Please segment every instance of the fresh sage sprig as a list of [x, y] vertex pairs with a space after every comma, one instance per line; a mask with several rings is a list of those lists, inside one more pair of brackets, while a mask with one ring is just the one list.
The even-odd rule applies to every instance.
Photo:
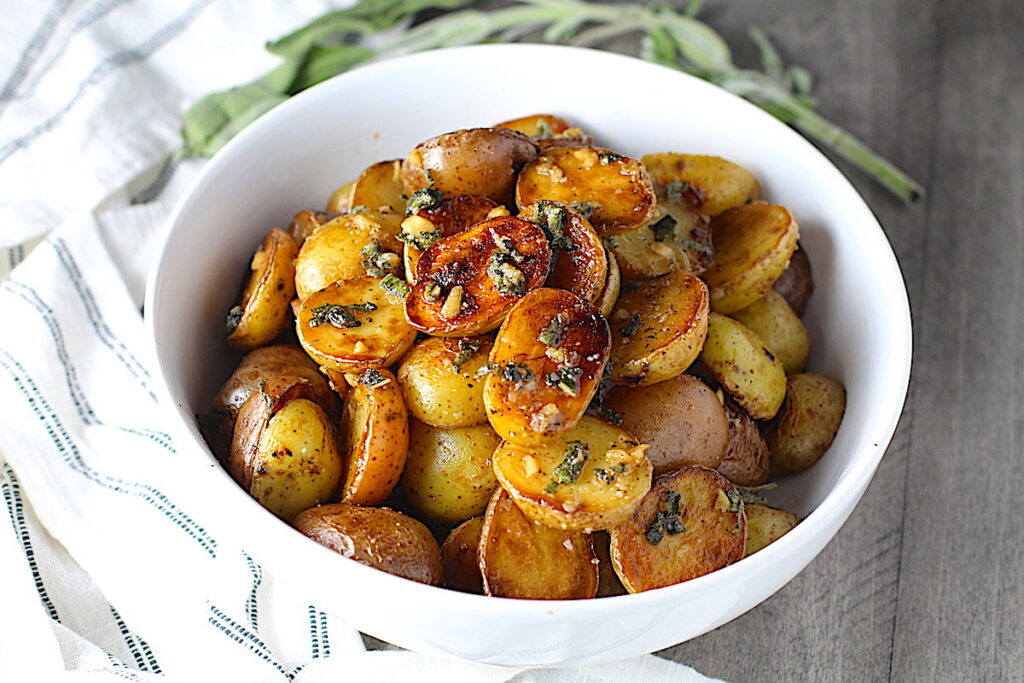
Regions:
[[[636, 32], [643, 35], [641, 58], [695, 75], [749, 100], [814, 141], [857, 166], [897, 196], [909, 202], [921, 197], [922, 189], [918, 183], [845, 130], [816, 113], [810, 72], [800, 66], [786, 66], [764, 32], [754, 27], [749, 34], [761, 55], [762, 70], [744, 69], [734, 63], [727, 43], [709, 26], [696, 18], [704, 0], [691, 0], [681, 12], [668, 4], [592, 3], [575, 0], [513, 0], [510, 6], [492, 10], [465, 9], [471, 0], [363, 0], [352, 7], [327, 13], [266, 46], [284, 61], [258, 80], [201, 98], [183, 117], [184, 154], [192, 156], [210, 156], [252, 121], [287, 98], [330, 77], [362, 64], [425, 50], [487, 42], [511, 42], [538, 34], [543, 42], [599, 47], [617, 36]], [[440, 10], [442, 14], [404, 29], [388, 42], [386, 33], [402, 27], [423, 10]]]

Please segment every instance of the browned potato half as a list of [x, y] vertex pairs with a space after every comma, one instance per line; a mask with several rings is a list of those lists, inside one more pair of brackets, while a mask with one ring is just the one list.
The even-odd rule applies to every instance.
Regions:
[[249, 350], [268, 344], [284, 330], [288, 323], [289, 304], [295, 293], [294, 278], [297, 247], [293, 237], [275, 227], [264, 239], [260, 248], [253, 256], [250, 264], [251, 274], [245, 287], [240, 304], [232, 308], [227, 317], [227, 343], [235, 349]]
[[567, 146], [585, 146], [591, 144], [592, 138], [577, 127], [573, 126], [562, 118], [547, 114], [539, 114], [519, 118], [499, 124], [495, 127], [512, 129], [523, 133], [533, 138], [541, 152], [554, 147]]
[[646, 455], [653, 464], [655, 476], [688, 465], [698, 465], [714, 469], [722, 462], [729, 440], [729, 423], [722, 405], [717, 396], [702, 381], [688, 374], [682, 374], [674, 378], [645, 387], [618, 386], [612, 389], [605, 399], [605, 405], [621, 418], [621, 427], [649, 446]]
[[608, 269], [606, 281], [599, 298], [597, 305], [602, 315], [609, 316], [612, 312], [620, 294], [622, 281], [621, 280], [621, 274], [615, 254], [611, 251], [606, 249], [606, 253], [608, 264]]
[[338, 214], [324, 211], [302, 210], [295, 214], [289, 226], [289, 233], [300, 248], [306, 238], [321, 226], [329, 222], [338, 216]]
[[441, 553], [445, 579], [444, 584], [447, 588], [475, 594], [483, 594], [483, 581], [478, 562], [478, 551], [484, 518], [480, 515], [465, 521], [450, 532], [441, 546]]
[[809, 259], [805, 251], [798, 246], [788, 265], [773, 287], [789, 304], [799, 317], [803, 315], [814, 288], [812, 272]]
[[441, 429], [413, 420], [410, 426], [409, 454], [401, 481], [401, 486], [406, 498], [416, 511], [430, 518], [448, 525], [457, 524], [473, 516], [482, 514], [493, 491], [498, 485], [492, 466], [492, 456], [501, 441], [488, 424], [455, 429]]
[[522, 444], [544, 443], [573, 428], [584, 413], [600, 382], [608, 357], [611, 340], [607, 322], [594, 306], [565, 290], [542, 288], [528, 293], [509, 313], [499, 332], [490, 354], [491, 371], [486, 378], [483, 397], [488, 419], [498, 434], [505, 440]]
[[227, 413], [234, 417], [251, 394], [258, 389], [260, 383], [278, 377], [298, 377], [304, 379], [311, 384], [317, 401], [328, 413], [333, 414], [336, 408], [336, 401], [317, 365], [299, 348], [287, 345], [270, 345], [252, 351], [245, 356], [214, 398], [213, 403], [214, 411]]
[[747, 487], [764, 484], [767, 480], [769, 472], [769, 457], [768, 446], [757, 425], [742, 407], [726, 395], [724, 399], [725, 412], [728, 416], [728, 446], [724, 458], [716, 469], [735, 484]]
[[765, 420], [772, 418], [778, 411], [786, 394], [786, 376], [782, 363], [766, 346], [763, 340], [754, 332], [741, 323], [713, 311], [709, 316], [707, 336], [700, 357], [705, 367], [721, 385], [754, 419]]
[[613, 339], [610, 367], [610, 378], [617, 383], [640, 385], [649, 385], [672, 378], [682, 373], [698, 356], [707, 333], [709, 301], [707, 288], [699, 278], [683, 271], [677, 271], [657, 278], [644, 281], [623, 289], [609, 318]]
[[794, 528], [798, 522], [796, 515], [786, 510], [772, 507], [762, 504], [747, 505], [744, 506], [747, 520], [747, 535], [744, 556], [751, 555], [777, 540]]
[[745, 204], [760, 197], [760, 187], [755, 177], [747, 170], [722, 158], [713, 156], [667, 153], [643, 155], [642, 161], [656, 184], [669, 185], [675, 183], [674, 187], [688, 189], [696, 201], [698, 209], [708, 215], [715, 216], [731, 208]]
[[324, 367], [344, 372], [359, 372], [365, 369], [387, 367], [401, 357], [415, 340], [416, 332], [406, 321], [403, 300], [393, 295], [382, 285], [387, 280], [366, 276], [333, 284], [308, 296], [303, 300], [296, 318], [297, 335], [302, 346], [315, 361]]
[[695, 274], [703, 272], [713, 261], [713, 250], [710, 230], [706, 218], [695, 209], [689, 202], [682, 198], [668, 199], [663, 188], [658, 188], [659, 202], [657, 211], [651, 221], [639, 228], [610, 238], [611, 247], [618, 260], [623, 279], [629, 281], [647, 279], [682, 269]]
[[356, 181], [351, 181], [340, 186], [331, 194], [326, 203], [325, 210], [330, 213], [340, 214], [347, 213], [351, 207], [351, 191]]
[[654, 216], [657, 199], [648, 173], [637, 160], [598, 147], [562, 147], [548, 150], [523, 168], [516, 186], [516, 203], [521, 208], [544, 200], [548, 200], [571, 206], [578, 205], [590, 208], [589, 221], [601, 237], [629, 231], [646, 223]]
[[781, 361], [787, 375], [803, 371], [806, 366], [810, 350], [810, 340], [806, 329], [800, 319], [782, 296], [774, 290], [769, 290], [765, 295], [747, 307], [735, 312], [731, 316], [758, 334], [765, 343], [766, 347]]
[[416, 269], [421, 253], [439, 239], [459, 233], [489, 218], [508, 214], [500, 205], [485, 197], [470, 195], [456, 195], [437, 199], [436, 203], [426, 203], [403, 220], [400, 237], [404, 243], [404, 254], [406, 277], [410, 284], [414, 284], [416, 280]]
[[363, 171], [353, 185], [350, 197], [350, 211], [359, 207], [383, 213], [396, 213], [405, 215], [406, 201], [403, 196], [404, 188], [401, 179], [401, 160], [389, 160], [375, 163]]
[[626, 589], [634, 593], [676, 584], [707, 574], [737, 561], [743, 557], [745, 546], [746, 520], [738, 493], [729, 481], [713, 470], [699, 467], [687, 467], [659, 477], [630, 520], [611, 529], [611, 552], [615, 570]]
[[604, 531], [597, 531], [590, 534], [599, 563], [599, 586], [595, 597], [606, 597], [626, 594], [627, 592], [616, 574], [611, 560], [610, 545], [610, 535]]
[[401, 175], [406, 194], [412, 197], [419, 190], [432, 189], [455, 195], [461, 194], [485, 196], [501, 204], [512, 204], [517, 176], [524, 164], [536, 157], [537, 147], [531, 139], [519, 132], [505, 128], [478, 128], [443, 134], [421, 143], [410, 152], [403, 163]]
[[546, 277], [551, 259], [551, 249], [541, 228], [535, 224], [518, 218], [506, 216], [487, 220], [465, 231], [440, 240], [423, 252], [417, 265], [417, 281], [406, 301], [406, 314], [412, 326], [433, 336], [458, 337], [478, 335], [497, 328], [511, 308], [528, 292], [540, 286]]
[[767, 435], [772, 469], [782, 473], [800, 472], [811, 466], [827, 451], [839, 429], [846, 408], [846, 394], [843, 385], [830, 377], [816, 373], [803, 373], [790, 376], [786, 390], [785, 400], [774, 425]]
[[430, 531], [418, 521], [399, 512], [387, 508], [367, 507], [338, 503], [305, 510], [295, 518], [293, 524], [296, 529], [313, 540], [353, 560], [386, 572], [426, 584], [442, 585], [444, 575], [439, 546]]
[[799, 227], [791, 213], [784, 207], [757, 201], [727, 211], [711, 220], [715, 255], [715, 263], [701, 275], [710, 289], [713, 310], [722, 313], [731, 313], [750, 305], [770, 290], [787, 266], [797, 245]]
[[609, 528], [628, 519], [651, 485], [652, 467], [644, 452], [646, 448], [627, 432], [591, 416], [585, 416], [573, 430], [544, 445], [522, 446], [506, 442], [493, 454], [494, 469], [499, 481], [523, 512], [535, 521], [552, 527], [589, 530]]
[[401, 258], [393, 252], [387, 252], [382, 245], [383, 233], [380, 224], [361, 214], [351, 214], [339, 217], [322, 226], [307, 237], [295, 261], [295, 288], [299, 298], [303, 299], [335, 282], [371, 275], [381, 277], [392, 272], [401, 272]]
[[589, 535], [580, 532], [559, 530], [536, 523], [523, 514], [506, 492], [499, 488], [494, 494], [486, 510], [478, 551], [478, 558], [485, 594], [501, 597], [525, 599], [582, 599], [595, 597], [598, 586], [598, 565]]
[[345, 404], [342, 420], [342, 450], [346, 463], [346, 470], [341, 489], [341, 502], [362, 505], [376, 505], [384, 501], [397, 483], [404, 467], [409, 449], [409, 420], [402, 394], [392, 373], [386, 369], [371, 369], [359, 374], [359, 380], [351, 390]]
[[451, 428], [466, 427], [488, 423], [483, 400], [484, 380], [477, 374], [487, 362], [493, 342], [488, 336], [461, 338], [428, 338], [416, 344], [402, 359], [397, 374], [409, 411], [416, 419], [433, 426]]
[[606, 283], [608, 264], [606, 250], [602, 241], [586, 218], [576, 212], [548, 201], [526, 207], [520, 212], [519, 217], [540, 224], [557, 253], [545, 286], [567, 290], [592, 303], [598, 301]]

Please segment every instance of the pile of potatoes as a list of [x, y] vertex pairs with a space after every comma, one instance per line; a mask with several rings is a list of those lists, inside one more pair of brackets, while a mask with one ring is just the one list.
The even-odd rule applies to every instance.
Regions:
[[536, 115], [484, 128], [445, 133], [420, 144], [404, 159], [379, 162], [333, 193], [323, 211], [301, 210], [287, 230], [272, 229], [255, 254], [240, 303], [227, 314], [227, 343], [246, 354], [201, 421], [209, 443], [241, 486], [262, 505], [312, 539], [353, 559], [409, 579], [465, 591], [512, 598], [575, 599], [642, 591], [686, 581], [729, 565], [775, 541], [798, 523], [795, 514], [768, 505], [757, 495], [769, 477], [803, 471], [827, 451], [845, 413], [845, 388], [834, 379], [805, 370], [811, 344], [801, 318], [813, 289], [810, 263], [798, 243], [798, 221], [786, 208], [761, 201], [759, 182], [748, 170], [718, 157], [665, 153], [634, 159], [594, 145], [589, 135], [556, 116]]

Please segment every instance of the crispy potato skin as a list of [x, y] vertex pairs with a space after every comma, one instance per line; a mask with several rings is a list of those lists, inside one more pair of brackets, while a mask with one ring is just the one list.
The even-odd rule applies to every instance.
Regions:
[[[415, 214], [431, 223], [443, 238], [462, 232], [488, 218], [488, 214], [500, 205], [486, 197], [471, 195], [456, 195], [443, 198], [436, 206], [418, 210]], [[416, 271], [421, 252], [414, 244], [406, 243], [403, 248], [406, 277], [410, 284], [416, 284]]]
[[[490, 354], [490, 361], [497, 369], [486, 377], [483, 394], [487, 417], [495, 431], [505, 440], [521, 444], [544, 443], [573, 428], [583, 415], [600, 382], [610, 351], [611, 337], [607, 322], [594, 306], [565, 290], [542, 288], [529, 293], [512, 309], [502, 326]], [[575, 392], [570, 394], [554, 381], [567, 368], [577, 368]], [[562, 322], [559, 343], [549, 346], [540, 339], [545, 330], [558, 321]], [[526, 370], [528, 376], [522, 380], [510, 378], [505, 370], [510, 366]]]
[[729, 440], [729, 422], [722, 404], [716, 395], [702, 381], [690, 375], [682, 374], [669, 380], [645, 387], [616, 386], [606, 397], [606, 405], [622, 418], [621, 427], [631, 433], [641, 442], [649, 445], [646, 455], [653, 465], [655, 475], [692, 464], [715, 469], [722, 463]]
[[[588, 302], [595, 303], [599, 300], [608, 276], [608, 261], [607, 252], [601, 239], [586, 218], [574, 211], [566, 209], [567, 221], [564, 232], [566, 238], [572, 242], [572, 249], [558, 249], [548, 277], [545, 286], [570, 291]], [[537, 221], [538, 206], [532, 205], [520, 211], [519, 217], [533, 222]]]
[[757, 180], [750, 172], [740, 166], [719, 157], [713, 156], [667, 153], [647, 154], [641, 160], [656, 183], [663, 185], [676, 181], [687, 182], [695, 197], [698, 209], [707, 215], [715, 216], [731, 208], [743, 205], [760, 197], [761, 191]]
[[612, 332], [613, 343], [610, 361], [610, 377], [614, 382], [644, 386], [667, 380], [680, 374], [689, 367], [701, 351], [707, 331], [709, 307], [708, 289], [699, 278], [682, 270], [661, 277], [641, 282], [621, 293], [609, 319]]
[[522, 208], [546, 199], [567, 205], [578, 203], [592, 203], [593, 209], [588, 219], [601, 237], [622, 233], [643, 225], [654, 216], [657, 200], [653, 185], [645, 169], [637, 160], [595, 147], [559, 147], [550, 149], [526, 165], [520, 175], [516, 187], [516, 204]]
[[413, 420], [410, 426], [409, 454], [401, 481], [401, 486], [406, 498], [417, 512], [448, 525], [460, 523], [473, 516], [482, 514], [493, 491], [498, 485], [492, 466], [492, 456], [501, 440], [487, 424], [455, 429], [436, 428]]
[[295, 293], [294, 280], [297, 245], [291, 235], [275, 227], [264, 239], [260, 248], [254, 255], [251, 262], [251, 275], [243, 293], [241, 304], [242, 315], [237, 324], [227, 336], [227, 344], [236, 349], [249, 350], [268, 344], [286, 328], [290, 312], [289, 304]]
[[341, 491], [341, 502], [362, 505], [378, 505], [386, 499], [398, 481], [406, 461], [409, 445], [408, 415], [402, 395], [394, 376], [388, 369], [380, 369], [379, 373], [386, 382], [371, 387], [359, 381], [351, 390], [346, 401], [342, 419], [342, 450], [347, 464]]
[[214, 398], [213, 409], [236, 415], [250, 395], [258, 388], [261, 382], [280, 376], [290, 376], [304, 378], [313, 386], [317, 401], [332, 415], [336, 409], [336, 400], [314, 362], [297, 347], [286, 345], [270, 345], [251, 351], [245, 356]]
[[786, 397], [777, 419], [768, 432], [767, 439], [770, 452], [772, 470], [781, 473], [793, 473], [803, 471], [815, 463], [827, 451], [840, 427], [846, 408], [846, 392], [842, 384], [828, 376], [817, 373], [801, 373], [790, 376], [787, 387]]
[[399, 512], [386, 508], [366, 507], [341, 503], [321, 506], [300, 512], [292, 524], [297, 530], [319, 543], [355, 561], [411, 580], [433, 585], [442, 585], [444, 575], [439, 546], [428, 529], [418, 521]]
[[289, 225], [288, 231], [299, 247], [301, 247], [307, 237], [320, 227], [337, 217], [338, 213], [323, 211], [303, 210], [296, 213]]
[[747, 533], [744, 557], [751, 555], [777, 540], [794, 528], [798, 522], [796, 515], [786, 510], [772, 507], [762, 504], [747, 505], [744, 506], [747, 520]]
[[[697, 467], [687, 467], [659, 477], [631, 519], [611, 529], [611, 555], [616, 572], [628, 592], [640, 592], [683, 582], [709, 573], [742, 559], [745, 548], [746, 519], [741, 507], [733, 505], [727, 495], [735, 489], [729, 481], [713, 470]], [[679, 517], [686, 530], [675, 535], [665, 534], [658, 544], [652, 544], [645, 536], [665, 502], [665, 494], [670, 491], [680, 494]]]
[[338, 187], [329, 197], [325, 205], [325, 211], [329, 213], [340, 214], [347, 213], [351, 207], [351, 191], [356, 181], [351, 181]]
[[606, 597], [626, 594], [627, 592], [615, 572], [612, 564], [610, 546], [610, 537], [607, 531], [596, 531], [590, 535], [593, 543], [596, 555], [599, 561], [599, 584], [596, 597]]
[[[423, 252], [417, 265], [417, 281], [406, 300], [406, 314], [413, 327], [434, 336], [461, 337], [477, 335], [495, 329], [524, 294], [540, 286], [547, 276], [551, 258], [551, 248], [539, 225], [513, 217], [499, 217], [482, 222], [465, 231], [440, 240]], [[510, 240], [523, 259], [514, 265], [523, 275], [521, 293], [500, 291], [497, 280], [488, 273], [492, 259], [499, 248], [497, 240]], [[457, 286], [462, 288], [458, 308], [445, 318], [445, 307]], [[431, 287], [440, 287], [440, 294], [431, 302], [428, 295]]]
[[773, 289], [783, 297], [798, 316], [803, 316], [814, 289], [814, 284], [810, 261], [805, 251], [799, 245], [790, 260], [789, 264], [775, 283]]
[[502, 597], [526, 599], [581, 599], [595, 597], [598, 586], [598, 568], [590, 536], [579, 531], [563, 531], [535, 523], [525, 516], [507, 494], [499, 488], [492, 497], [485, 514], [478, 551], [478, 560], [482, 575], [485, 594]]
[[325, 224], [307, 237], [295, 260], [295, 290], [299, 298], [303, 300], [312, 294], [336, 282], [367, 276], [367, 272], [362, 264], [364, 257], [361, 250], [375, 240], [385, 252], [383, 231], [379, 223], [362, 214], [342, 215]]
[[[436, 427], [451, 428], [466, 427], [488, 423], [483, 399], [484, 379], [476, 375], [487, 361], [493, 343], [490, 337], [478, 336], [463, 338], [428, 338], [416, 344], [402, 359], [397, 374], [409, 411], [417, 420]], [[457, 371], [455, 363], [478, 346], [478, 350], [463, 360]]]
[[803, 371], [806, 366], [810, 351], [810, 340], [806, 329], [800, 319], [782, 296], [773, 290], [769, 290], [764, 296], [745, 308], [732, 314], [732, 317], [748, 327], [760, 336], [769, 350], [781, 361], [787, 375]]
[[768, 478], [770, 464], [768, 446], [757, 425], [743, 409], [727, 395], [724, 404], [725, 411], [728, 416], [728, 446], [724, 458], [717, 468], [719, 472], [735, 484], [748, 487], [764, 484]]
[[772, 419], [778, 411], [786, 395], [786, 375], [781, 361], [774, 356], [757, 334], [737, 321], [720, 314], [712, 312], [709, 317], [707, 337], [700, 358], [706, 368], [721, 385], [752, 418], [760, 420]]
[[444, 584], [447, 588], [475, 594], [483, 594], [483, 581], [478, 562], [478, 551], [484, 518], [480, 515], [465, 521], [450, 532], [441, 546], [442, 561], [444, 569]]
[[528, 136], [507, 128], [478, 128], [452, 132], [438, 136], [419, 144], [406, 158], [402, 165], [401, 176], [406, 194], [410, 196], [418, 190], [428, 187], [428, 172], [434, 188], [449, 194], [481, 195], [501, 204], [512, 204], [517, 175], [522, 167], [537, 155], [537, 146]]
[[606, 281], [599, 298], [596, 303], [602, 315], [609, 316], [612, 312], [620, 294], [622, 281], [621, 274], [615, 254], [611, 251], [606, 249], [608, 268]]

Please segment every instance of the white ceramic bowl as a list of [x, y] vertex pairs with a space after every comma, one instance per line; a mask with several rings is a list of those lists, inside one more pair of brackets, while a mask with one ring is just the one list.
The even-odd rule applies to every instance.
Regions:
[[[149, 282], [146, 310], [153, 336], [169, 421], [173, 421], [184, 466], [194, 470], [194, 504], [214, 532], [242, 544], [273, 576], [307, 596], [310, 602], [374, 636], [417, 651], [504, 665], [535, 666], [605, 662], [654, 651], [698, 636], [744, 613], [780, 589], [820, 552], [852, 512], [875, 471], [897, 424], [908, 384], [911, 355], [909, 306], [899, 268], [882, 230], [856, 191], [829, 161], [795, 132], [751, 105], [707, 83], [672, 70], [610, 53], [551, 46], [496, 45], [440, 50], [371, 65], [327, 81], [281, 105], [245, 130], [209, 163], [170, 217], [165, 243]], [[469, 595], [407, 581], [348, 560], [293, 531], [250, 499], [215, 462], [198, 432], [193, 415], [204, 410], [236, 360], [222, 341], [223, 318], [234, 301], [252, 251], [269, 227], [286, 224], [297, 209], [321, 206], [333, 189], [376, 160], [402, 157], [421, 140], [455, 129], [481, 126], [541, 111], [566, 116], [609, 148], [634, 155], [663, 150], [721, 155], [755, 172], [768, 199], [788, 206], [800, 221], [802, 242], [813, 264], [816, 286], [806, 318], [814, 346], [809, 367], [841, 379], [849, 393], [845, 420], [829, 453], [808, 472], [784, 481], [775, 499], [805, 518], [793, 531], [759, 553], [712, 574], [685, 583], [645, 593], [585, 601], [521, 601]]]

